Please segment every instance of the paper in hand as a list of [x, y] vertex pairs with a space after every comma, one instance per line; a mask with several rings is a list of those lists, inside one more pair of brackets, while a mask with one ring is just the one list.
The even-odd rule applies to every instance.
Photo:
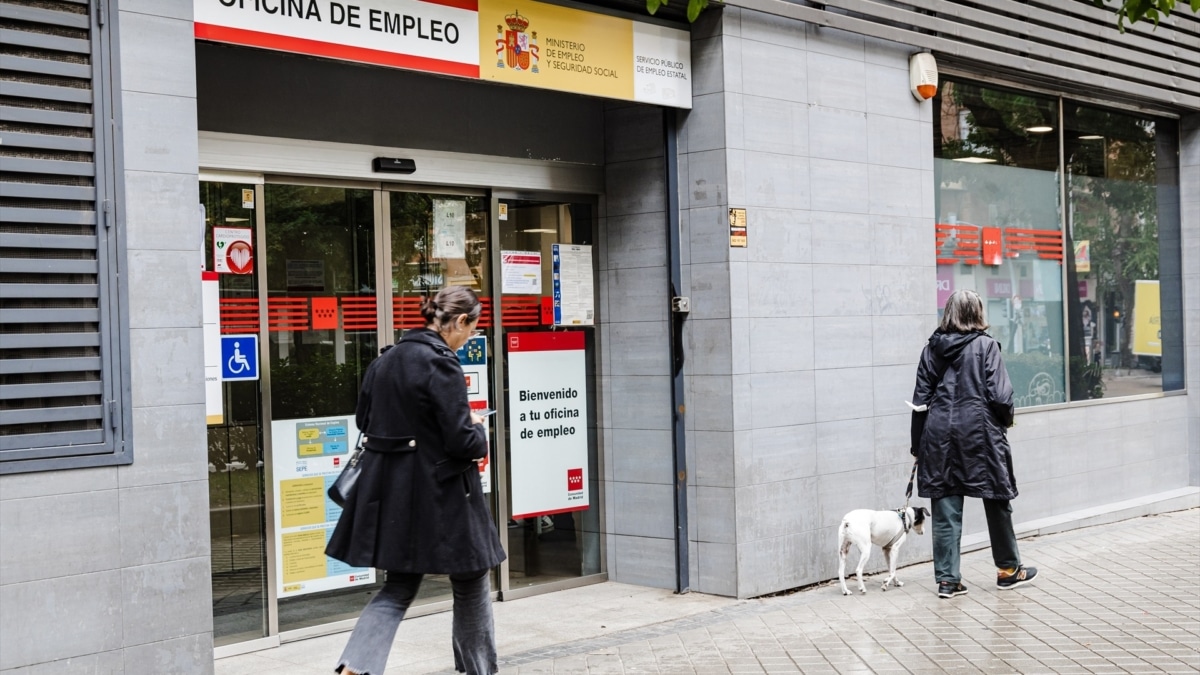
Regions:
[[905, 403], [915, 412], [924, 412], [928, 411], [928, 404], [919, 405], [915, 405], [911, 402], [906, 400]]

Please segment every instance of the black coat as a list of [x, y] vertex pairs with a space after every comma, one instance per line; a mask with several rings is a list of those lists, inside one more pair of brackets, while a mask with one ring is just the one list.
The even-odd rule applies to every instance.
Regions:
[[928, 412], [914, 412], [912, 422], [912, 444], [918, 460], [918, 496], [930, 498], [961, 496], [1003, 500], [1014, 499], [1018, 494], [1012, 468], [1011, 451], [1005, 434], [1014, 417], [1013, 390], [997, 342], [985, 333], [949, 333], [935, 332], [923, 350], [918, 367], [913, 405], [928, 404]]
[[355, 419], [367, 438], [359, 482], [346, 505], [326, 549], [327, 555], [357, 567], [373, 567], [396, 572], [451, 574], [487, 570], [506, 559], [482, 489], [476, 460], [485, 457], [489, 447], [482, 427], [471, 423], [464, 375], [457, 357], [437, 333], [422, 329], [408, 332], [398, 344], [384, 352], [365, 372]]

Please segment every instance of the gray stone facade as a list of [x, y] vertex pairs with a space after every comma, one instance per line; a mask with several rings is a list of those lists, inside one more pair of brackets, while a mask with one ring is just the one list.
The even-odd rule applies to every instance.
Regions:
[[[566, 159], [605, 167], [607, 183], [597, 237], [601, 448], [606, 566], [613, 580], [670, 589], [676, 581], [666, 221], [668, 189], [679, 192], [684, 287], [693, 307], [685, 328], [689, 574], [693, 591], [748, 598], [835, 577], [835, 527], [846, 510], [899, 506], [909, 469], [907, 408], [919, 349], [935, 325], [932, 110], [907, 94], [909, 47], [739, 10], [709, 11], [693, 29], [693, 110], [684, 112], [621, 103], [603, 106], [603, 148], [566, 128], [579, 146]], [[0, 476], [0, 673], [212, 672], [212, 617], [199, 269], [202, 230], [197, 204], [197, 79], [191, 0], [121, 0], [114, 22], [119, 31], [124, 193], [119, 212], [126, 245], [135, 460], [130, 466]], [[1200, 486], [1200, 391], [1023, 413], [1010, 434], [1022, 496], [1014, 503], [1018, 523], [1060, 518]], [[1182, 123], [1182, 245], [1187, 382], [1200, 381], [1200, 113], [1192, 112]], [[667, 184], [663, 115], [678, 115], [678, 184]], [[748, 209], [749, 247], [729, 248], [728, 208]], [[968, 506], [964, 541], [978, 541], [985, 531], [981, 507]], [[930, 537], [917, 537], [901, 552], [903, 564], [930, 558]], [[435, 90], [458, 91], [459, 84], [407, 73]], [[574, 109], [584, 128], [600, 105], [587, 100]]]
[[124, 198], [121, 210], [127, 255], [128, 310], [132, 384], [134, 463], [128, 466], [1, 476], [0, 481], [0, 612], [3, 616], [0, 673], [35, 673], [212, 672], [211, 593], [199, 268], [202, 227], [197, 207], [197, 157], [195, 72], [191, 0], [123, 0], [111, 19], [119, 32], [120, 68], [116, 85], [122, 116]]
[[[679, 150], [684, 290], [693, 303], [686, 325], [687, 426], [691, 589], [747, 598], [836, 577], [835, 530], [842, 515], [851, 509], [899, 507], [910, 470], [908, 409], [920, 347], [936, 325], [932, 108], [908, 94], [908, 46], [729, 8], [702, 18], [693, 29], [694, 109], [680, 114]], [[666, 286], [665, 256], [647, 256], [663, 245], [661, 204], [641, 192], [664, 176], [659, 147], [632, 139], [628, 119], [641, 114], [651, 132], [658, 130], [655, 114], [625, 111], [608, 119], [609, 148], [641, 148], [637, 163], [610, 157], [607, 203], [621, 215], [634, 210], [645, 222], [632, 228], [610, 216], [602, 238], [605, 303], [605, 445], [610, 576], [618, 581], [674, 587], [670, 432], [669, 399], [666, 304], [645, 301], [645, 292]], [[1020, 413], [1011, 437], [1021, 497], [1013, 503], [1018, 523], [1052, 519], [1196, 485], [1200, 452], [1199, 395], [1193, 394]], [[1183, 229], [1188, 382], [1200, 375], [1198, 340], [1200, 227], [1196, 115], [1183, 121]], [[748, 210], [749, 247], [729, 248], [727, 214], [731, 206]], [[966, 509], [964, 543], [987, 536], [981, 507]], [[902, 563], [929, 558], [930, 538], [918, 537], [902, 550]]]

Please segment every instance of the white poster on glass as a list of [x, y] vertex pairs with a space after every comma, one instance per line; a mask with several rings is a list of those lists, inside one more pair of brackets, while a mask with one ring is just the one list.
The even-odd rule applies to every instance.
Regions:
[[355, 568], [326, 556], [324, 550], [343, 510], [328, 498], [327, 491], [345, 465], [358, 434], [352, 413], [344, 416], [276, 421], [272, 422], [272, 462], [274, 486], [274, 524], [278, 594], [280, 598], [374, 583], [374, 569]]
[[465, 259], [465, 236], [466, 202], [461, 200], [433, 199], [432, 203], [433, 219], [433, 248], [432, 257], [436, 259]]
[[252, 230], [248, 228], [213, 227], [214, 244], [214, 271], [221, 274], [249, 274], [253, 272]]
[[507, 294], [541, 294], [541, 253], [536, 251], [501, 251], [502, 293]]
[[594, 283], [592, 263], [592, 247], [588, 245], [557, 244], [553, 244], [553, 284], [554, 324], [559, 326], [584, 325], [594, 325]]
[[587, 400], [584, 333], [579, 331], [510, 333], [506, 338], [509, 363], [509, 407], [513, 518], [519, 519], [588, 509], [588, 486]]
[[223, 407], [223, 387], [221, 377], [220, 300], [219, 278], [217, 273], [204, 271], [202, 275], [202, 327], [204, 351], [206, 406], [206, 422], [210, 425], [224, 424]]

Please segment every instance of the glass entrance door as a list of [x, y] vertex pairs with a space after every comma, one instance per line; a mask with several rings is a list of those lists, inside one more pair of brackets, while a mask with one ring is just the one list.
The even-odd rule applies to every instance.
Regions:
[[[593, 205], [588, 200], [540, 201], [500, 199], [481, 190], [424, 191], [377, 185], [266, 183], [201, 183], [201, 199], [206, 211], [207, 291], [212, 291], [211, 332], [258, 341], [260, 381], [214, 382], [219, 398], [208, 419], [215, 645], [220, 646], [267, 637], [294, 638], [347, 628], [386, 579], [384, 570], [351, 569], [322, 555], [340, 511], [323, 496], [357, 437], [354, 415], [362, 377], [383, 346], [401, 339], [405, 331], [422, 326], [421, 299], [450, 284], [475, 289], [484, 305], [477, 336], [459, 352], [471, 406], [514, 410], [508, 338], [570, 333], [578, 342], [578, 432], [572, 473], [541, 483], [520, 469], [525, 445], [513, 442], [514, 417], [489, 417], [492, 453], [480, 473], [510, 559], [497, 570], [494, 587], [518, 596], [535, 587], [567, 584], [601, 571], [597, 445], [594, 304], [585, 322], [564, 330], [546, 310], [555, 290], [555, 245], [589, 249], [595, 228]], [[515, 502], [558, 483], [571, 485], [574, 503], [567, 508], [514, 514]], [[448, 578], [428, 576], [409, 615], [450, 607]], [[538, 263], [517, 269], [500, 260], [513, 251], [531, 254]], [[593, 272], [590, 257], [576, 270], [590, 285]], [[553, 372], [537, 366], [517, 374]]]
[[[562, 583], [601, 572], [596, 404], [596, 365], [594, 266], [591, 255], [595, 223], [592, 203], [498, 198], [501, 290], [501, 344], [505, 345], [503, 367], [506, 402], [504, 482], [508, 551], [507, 588], [514, 591], [544, 584]], [[578, 325], [553, 313], [558, 302], [574, 303]], [[565, 256], [570, 245], [575, 245], [574, 269], [557, 266], [555, 256]], [[560, 365], [578, 375], [545, 376]], [[589, 290], [591, 298], [579, 297], [581, 283]]]
[[[422, 299], [446, 286], [455, 285], [471, 288], [478, 294], [485, 307], [477, 328], [481, 334], [471, 339], [458, 353], [465, 373], [469, 401], [474, 408], [494, 408], [491, 375], [493, 336], [489, 246], [489, 201], [481, 194], [446, 194], [400, 191], [385, 192], [384, 213], [387, 224], [390, 270], [393, 339], [398, 342], [406, 331], [425, 326], [419, 310]], [[423, 581], [414, 606], [449, 600], [451, 591], [446, 575], [428, 575]], [[481, 468], [481, 480], [495, 514], [494, 467], [489, 463]]]
[[266, 356], [270, 390], [272, 522], [279, 632], [285, 632], [355, 618], [383, 578], [369, 570], [353, 570], [324, 556], [323, 550], [341, 511], [325, 500], [324, 491], [357, 438], [353, 424], [359, 387], [367, 367], [379, 353], [375, 228], [377, 191], [369, 189], [305, 185], [269, 184], [265, 186], [265, 243], [268, 332]]
[[[264, 464], [261, 423], [262, 417], [258, 381], [220, 381], [218, 372], [206, 372], [208, 454], [214, 644], [218, 646], [260, 638], [267, 634], [267, 584], [264, 515]], [[258, 270], [252, 259], [242, 260], [247, 248], [231, 244], [238, 241], [257, 251], [256, 226], [261, 189], [252, 184], [201, 182], [199, 198], [205, 212], [205, 270], [202, 283], [205, 307], [206, 350], [214, 349], [221, 334], [258, 334]], [[206, 354], [206, 365], [220, 356]], [[234, 264], [230, 265], [230, 247]]]

